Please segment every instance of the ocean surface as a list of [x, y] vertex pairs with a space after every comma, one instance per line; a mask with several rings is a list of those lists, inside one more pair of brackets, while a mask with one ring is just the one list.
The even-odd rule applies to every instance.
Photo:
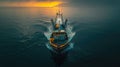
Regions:
[[[119, 8], [107, 7], [63, 7], [62, 9], [64, 17], [68, 19], [68, 23], [73, 26], [73, 30], [72, 31], [76, 33], [71, 42], [74, 43], [74, 47], [69, 53], [67, 57], [67, 60], [60, 66], [63, 67], [120, 67], [120, 10]], [[0, 10], [0, 67], [55, 67], [55, 63], [51, 57], [51, 53], [50, 52], [45, 45], [48, 41], [44, 34], [48, 29], [49, 24], [51, 23], [43, 22], [41, 21], [50, 21], [51, 18], [54, 18], [58, 8], [13, 8], [1, 7]]]

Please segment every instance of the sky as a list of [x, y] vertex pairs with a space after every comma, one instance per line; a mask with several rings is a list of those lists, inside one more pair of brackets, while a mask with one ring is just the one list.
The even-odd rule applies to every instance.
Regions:
[[[53, 7], [58, 5], [67, 6], [79, 6], [83, 5], [90, 6], [112, 6], [119, 7], [120, 5], [120, 0], [0, 0], [0, 6], [24, 6], [22, 7], [27, 6], [31, 7], [32, 6], [36, 7], [36, 6], [41, 7]], [[49, 5], [49, 3], [50, 3], [54, 3], [52, 5], [48, 6], [44, 6], [44, 5], [41, 6], [41, 4]], [[33, 3], [33, 5], [31, 4], [28, 3]], [[57, 2], [55, 3], [52, 2]], [[32, 5], [30, 6], [28, 5]], [[36, 4], [38, 5], [35, 5]]]
[[58, 0], [0, 0], [0, 7], [54, 7], [61, 4], [62, 3], [64, 3], [62, 1]]

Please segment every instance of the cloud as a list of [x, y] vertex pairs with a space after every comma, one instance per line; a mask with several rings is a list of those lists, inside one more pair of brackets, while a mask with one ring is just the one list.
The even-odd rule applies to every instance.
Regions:
[[0, 2], [24, 2], [37, 1], [59, 1], [57, 0], [0, 0]]
[[69, 0], [70, 3], [73, 4], [71, 3], [78, 5], [78, 4], [82, 4], [95, 5], [111, 5], [120, 4], [120, 0]]
[[57, 2], [54, 1], [52, 2], [3, 2], [1, 3], [0, 1], [0, 7], [54, 7], [62, 3], [63, 2], [59, 2], [55, 1]]
[[50, 1], [61, 1], [66, 3], [62, 4], [62, 6], [120, 6], [120, 0], [0, 0], [0, 2], [31, 2], [32, 1], [39, 2], [43, 1], [41, 2]]
[[62, 3], [64, 3], [57, 0], [0, 0], [0, 7], [53, 7], [58, 5]]

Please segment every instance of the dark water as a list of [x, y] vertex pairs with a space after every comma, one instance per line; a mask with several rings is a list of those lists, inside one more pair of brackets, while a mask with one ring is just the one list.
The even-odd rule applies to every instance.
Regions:
[[[74, 43], [74, 47], [70, 52], [68, 55], [67, 59], [61, 67], [111, 67], [120, 67], [120, 17], [120, 9], [118, 8], [107, 7], [91, 8], [75, 8], [65, 7], [67, 8], [63, 8], [63, 12], [66, 18], [68, 18], [70, 23], [74, 27], [73, 30], [76, 34], [73, 39], [72, 42]], [[0, 8], [0, 67], [54, 67], [55, 65], [51, 57], [51, 54], [47, 48], [46, 49], [45, 43], [48, 42], [46, 37], [44, 36], [44, 32], [47, 31], [47, 27], [39, 20], [49, 20], [55, 16], [55, 13], [56, 9], [50, 8]]]

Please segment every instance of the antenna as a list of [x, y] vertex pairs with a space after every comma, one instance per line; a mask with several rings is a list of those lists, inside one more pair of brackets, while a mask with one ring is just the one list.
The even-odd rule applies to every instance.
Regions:
[[[58, 6], [58, 13], [61, 14], [62, 14], [62, 7], [60, 3]], [[61, 0], [59, 0], [59, 1], [60, 1]]]

